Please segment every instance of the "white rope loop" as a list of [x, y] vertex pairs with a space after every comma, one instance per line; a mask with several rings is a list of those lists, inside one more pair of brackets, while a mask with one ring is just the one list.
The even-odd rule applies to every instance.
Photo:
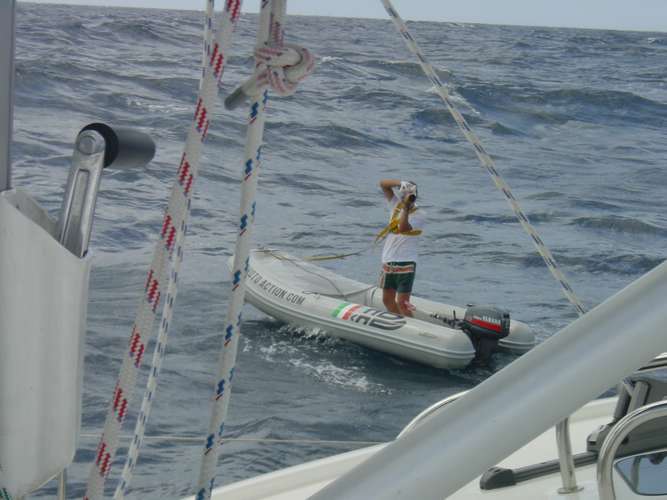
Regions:
[[422, 69], [427, 77], [431, 82], [464, 135], [474, 148], [476, 154], [482, 165], [491, 176], [496, 186], [506, 198], [512, 210], [523, 228], [531, 238], [537, 250], [551, 273], [558, 282], [565, 296], [575, 308], [579, 315], [583, 315], [586, 311], [567, 279], [560, 269], [553, 255], [544, 242], [521, 208], [509, 186], [497, 171], [493, 160], [486, 150], [461, 113], [457, 110], [449, 96], [448, 90], [444, 87], [430, 62], [426, 58], [414, 38], [410, 33], [405, 23], [393, 6], [390, 0], [380, 0], [406, 44], [410, 52], [416, 56]]
[[261, 69], [256, 76], [256, 85], [262, 86], [267, 85], [280, 96], [288, 96], [294, 94], [300, 82], [306, 78], [313, 72], [315, 65], [315, 58], [306, 48], [291, 44], [278, 47], [264, 47], [256, 49], [255, 54], [256, 59], [261, 65]]
[[288, 96], [295, 93], [299, 83], [309, 76], [315, 69], [315, 57], [308, 49], [294, 44], [283, 44], [283, 33], [281, 21], [276, 21], [273, 17], [270, 24], [272, 32], [278, 32], [277, 36], [272, 35], [269, 41], [255, 49], [254, 53], [256, 62], [255, 73], [227, 97], [225, 104], [228, 109], [234, 109], [245, 99], [261, 93], [263, 88], [268, 87], [281, 96]]
[[[162, 338], [155, 344], [159, 359], [164, 353], [164, 346], [177, 290], [178, 273], [183, 252], [182, 247], [186, 235], [193, 186], [197, 176], [202, 146], [208, 131], [211, 113], [216, 104], [218, 83], [222, 75], [224, 59], [223, 55], [231, 42], [231, 30], [228, 26], [224, 33], [219, 29], [209, 62], [209, 67], [200, 90], [193, 119], [165, 214], [159, 240], [156, 246], [146, 282], [145, 293], [140, 302], [128, 345], [128, 351], [123, 361], [119, 377], [112, 395], [103, 433], [97, 448], [84, 499], [99, 499], [103, 497], [104, 485], [117, 451], [121, 428], [127, 414], [129, 404], [146, 348], [152, 335], [157, 309], [162, 299], [162, 292], [166, 290], [161, 328]], [[222, 23], [236, 23], [240, 12], [240, 0], [227, 0]], [[143, 429], [149, 414], [143, 411], [139, 414], [138, 425]], [[149, 388], [148, 398], [152, 399], [155, 383], [153, 379]], [[155, 367], [151, 374], [156, 378], [160, 367]]]

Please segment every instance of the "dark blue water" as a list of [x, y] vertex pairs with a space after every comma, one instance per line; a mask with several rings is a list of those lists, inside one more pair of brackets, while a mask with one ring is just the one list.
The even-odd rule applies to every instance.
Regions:
[[[310, 47], [318, 56], [318, 69], [294, 97], [271, 99], [259, 192], [256, 241], [302, 255], [356, 249], [367, 245], [386, 217], [376, 181], [384, 176], [416, 180], [428, 218], [415, 293], [453, 304], [493, 303], [507, 307], [546, 338], [576, 317], [532, 246], [388, 21], [291, 17], [287, 39]], [[420, 22], [409, 25], [482, 140], [586, 305], [591, 307], [662, 262], [667, 242], [667, 140], [667, 34], [454, 24]], [[74, 137], [83, 124], [100, 120], [144, 129], [158, 141], [158, 156], [145, 172], [108, 172], [103, 180], [94, 235], [95, 263], [92, 280], [81, 449], [70, 472], [72, 494], [80, 495], [97, 439], [86, 434], [99, 431], [116, 377], [193, 108], [200, 70], [202, 14], [187, 12], [21, 5], [18, 12], [15, 159], [15, 184], [27, 188], [55, 214], [59, 206]], [[422, 408], [450, 394], [473, 387], [493, 372], [482, 368], [443, 373], [343, 342], [284, 327], [248, 306], [229, 422], [228, 437], [381, 441], [391, 439]], [[174, 327], [148, 434], [204, 436], [228, 291], [225, 261], [233, 247], [244, 134], [244, 112], [218, 110], [210, 133], [194, 201]], [[160, 441], [144, 448], [133, 484], [135, 498], [172, 498], [192, 493], [202, 446]], [[356, 445], [279, 444], [245, 441], [224, 445], [217, 485], [352, 448]], [[256, 16], [243, 17], [223, 89], [225, 93], [249, 74]], [[378, 253], [330, 264], [342, 273], [372, 283], [378, 272]], [[514, 360], [512, 355], [497, 355], [496, 370]]]

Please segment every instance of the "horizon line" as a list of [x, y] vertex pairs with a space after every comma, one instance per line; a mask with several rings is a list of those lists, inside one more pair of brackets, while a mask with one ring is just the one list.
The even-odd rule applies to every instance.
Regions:
[[[492, 26], [501, 26], [529, 28], [569, 29], [578, 30], [609, 31], [651, 33], [667, 33], [667, 29], [635, 28], [605, 27], [575, 26], [568, 26], [533, 24], [521, 24], [495, 23], [475, 21], [414, 19], [405, 17], [405, 21], [410, 22], [427, 22], [432, 23]], [[64, 7], [85, 7], [117, 9], [152, 10], [177, 11], [190, 12], [199, 12], [204, 13], [203, 9], [164, 7], [107, 5], [94, 5], [83, 3], [62, 3], [58, 0], [29, 0], [16, 3], [39, 5], [41, 4], [56, 5]], [[390, 21], [389, 17], [349, 16], [319, 15], [314, 14], [292, 13], [288, 16], [313, 17], [339, 19], [354, 19], [385, 20]], [[257, 15], [258, 11], [244, 11], [243, 14], [252, 14]]]

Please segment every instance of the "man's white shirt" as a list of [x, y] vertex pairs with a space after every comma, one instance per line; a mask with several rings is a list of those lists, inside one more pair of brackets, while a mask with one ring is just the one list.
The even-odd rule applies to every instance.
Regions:
[[[402, 234], [396, 234], [389, 232], [385, 240], [382, 255], [382, 263], [395, 262], [417, 262], [418, 256], [419, 236], [410, 236]], [[420, 208], [414, 212], [409, 214], [408, 221], [413, 230], [423, 230], [424, 215], [423, 210]], [[390, 218], [396, 206], [400, 201], [395, 195], [388, 203]]]

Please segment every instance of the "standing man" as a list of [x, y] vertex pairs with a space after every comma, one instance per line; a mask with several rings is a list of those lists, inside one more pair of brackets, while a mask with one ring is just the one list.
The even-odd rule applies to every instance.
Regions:
[[409, 302], [415, 275], [418, 251], [418, 242], [423, 228], [423, 214], [416, 205], [417, 194], [417, 185], [410, 181], [403, 181], [391, 179], [384, 179], [379, 181], [391, 213], [389, 224], [378, 234], [378, 240], [386, 236], [382, 254], [382, 269], [380, 281], [380, 286], [383, 290], [383, 302], [387, 310], [396, 314], [412, 317], [413, 306]]

